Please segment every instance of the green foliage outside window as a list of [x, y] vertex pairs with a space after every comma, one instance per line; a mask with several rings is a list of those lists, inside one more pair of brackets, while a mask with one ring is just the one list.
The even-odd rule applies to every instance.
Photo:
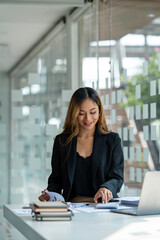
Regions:
[[[122, 103], [121, 105], [123, 108], [128, 107], [139, 105], [142, 107], [144, 103], [145, 104], [149, 104], [150, 107], [150, 103], [157, 103], [157, 119], [160, 119], [160, 87], [158, 81], [160, 81], [160, 73], [158, 70], [158, 65], [159, 53], [155, 53], [155, 54], [151, 56], [148, 60], [148, 75], [146, 76], [141, 75], [143, 74], [138, 74], [132, 77], [131, 79], [127, 80], [127, 82], [126, 86], [124, 90], [124, 93], [127, 99], [127, 101], [126, 103]], [[150, 96], [150, 84], [152, 80], [156, 80], [156, 95], [154, 96]], [[138, 99], [136, 99], [136, 85], [137, 85], [140, 84], [141, 86], [141, 97]], [[156, 119], [150, 119], [150, 121], [154, 121]]]

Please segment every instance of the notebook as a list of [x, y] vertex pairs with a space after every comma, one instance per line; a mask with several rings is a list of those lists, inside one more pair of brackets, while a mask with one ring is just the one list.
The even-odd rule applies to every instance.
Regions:
[[160, 171], [155, 171], [151, 172], [147, 172], [145, 176], [142, 188], [140, 199], [138, 205], [138, 207], [123, 209], [115, 209], [111, 210], [112, 212], [126, 214], [139, 216], [143, 215], [147, 215], [160, 214], [160, 189], [159, 185], [160, 181]]

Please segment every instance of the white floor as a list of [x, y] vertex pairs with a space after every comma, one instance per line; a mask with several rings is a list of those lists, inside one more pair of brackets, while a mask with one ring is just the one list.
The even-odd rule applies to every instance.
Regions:
[[19, 232], [13, 227], [12, 226], [3, 216], [3, 211], [4, 210], [0, 209], [0, 240], [26, 240], [26, 238]]

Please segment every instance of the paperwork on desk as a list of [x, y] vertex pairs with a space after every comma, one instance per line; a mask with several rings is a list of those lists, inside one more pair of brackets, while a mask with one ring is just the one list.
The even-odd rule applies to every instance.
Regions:
[[28, 216], [31, 215], [32, 210], [30, 209], [26, 209], [20, 208], [22, 209], [13, 209], [14, 212], [18, 215], [24, 216]]
[[141, 197], [123, 197], [118, 199], [120, 200], [120, 201], [122, 205], [125, 204], [123, 205], [127, 204], [126, 205], [138, 206], [138, 205], [140, 198]]
[[[91, 213], [97, 213], [104, 212], [108, 212], [111, 210], [107, 209], [97, 209], [94, 207], [84, 206], [86, 207], [81, 207], [76, 209], [76, 213], [80, 212]], [[72, 209], [72, 210], [75, 215], [74, 209]]]
[[[70, 205], [69, 209], [75, 214], [82, 212], [91, 213], [109, 212], [110, 212], [111, 209], [124, 209], [132, 207], [138, 205], [140, 197], [123, 197], [122, 198], [118, 198], [118, 199], [120, 202], [119, 203], [115, 202], [105, 203], [107, 204], [97, 203], [99, 204], [91, 203], [67, 203]], [[13, 209], [14, 212], [18, 215], [22, 215], [24, 216], [31, 215], [31, 209], [26, 209], [22, 208], [20, 209]], [[125, 206], [126, 203], [127, 206]], [[123, 203], [124, 205], [122, 205]], [[122, 204], [119, 204], [120, 203]]]
[[[106, 208], [105, 210], [105, 208], [99, 209], [92, 206], [84, 206], [84, 205], [80, 207], [69, 207], [70, 210], [75, 214], [77, 214], [81, 212], [90, 213], [97, 213], [110, 212], [110, 209]], [[13, 209], [13, 210], [17, 215], [24, 216], [31, 216], [31, 209], [26, 209], [20, 208], [22, 209]], [[130, 208], [131, 207], [122, 206], [118, 206], [118, 209]]]
[[119, 203], [115, 203], [111, 202], [113, 203], [107, 203], [105, 204], [101, 203], [95, 204], [97, 203], [76, 203], [70, 204], [70, 209], [73, 213], [77, 214], [76, 213], [80, 212], [93, 213], [104, 212], [108, 212], [112, 209], [116, 209], [119, 208]]
[[95, 205], [95, 208], [98, 209], [117, 209], [119, 207], [119, 203], [115, 202], [110, 202], [106, 203], [105, 204], [103, 203], [99, 203]]
[[[77, 209], [71, 208], [70, 208], [74, 214], [81, 213], [79, 212], [92, 213], [102, 213], [109, 212], [114, 208], [107, 208], [109, 207], [105, 208], [105, 207], [100, 209], [95, 207], [89, 206], [82, 206], [84, 207], [75, 208]], [[117, 209], [131, 209], [132, 207], [133, 206], [118, 205], [117, 203]]]

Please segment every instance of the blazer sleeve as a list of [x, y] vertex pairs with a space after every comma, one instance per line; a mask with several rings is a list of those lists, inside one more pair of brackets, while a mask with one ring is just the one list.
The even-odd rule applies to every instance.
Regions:
[[61, 194], [62, 187], [62, 183], [61, 168], [60, 150], [60, 144], [58, 136], [56, 136], [53, 147], [52, 156], [51, 160], [52, 172], [48, 179], [48, 188], [47, 186], [48, 191], [56, 192]]
[[123, 183], [124, 179], [124, 158], [121, 144], [121, 140], [118, 134], [116, 134], [114, 144], [114, 146], [112, 150], [111, 161], [111, 165], [108, 176], [107, 177], [107, 181], [103, 183], [100, 187], [104, 187], [108, 189], [112, 192], [113, 196], [116, 197], [118, 192], [119, 192]]

